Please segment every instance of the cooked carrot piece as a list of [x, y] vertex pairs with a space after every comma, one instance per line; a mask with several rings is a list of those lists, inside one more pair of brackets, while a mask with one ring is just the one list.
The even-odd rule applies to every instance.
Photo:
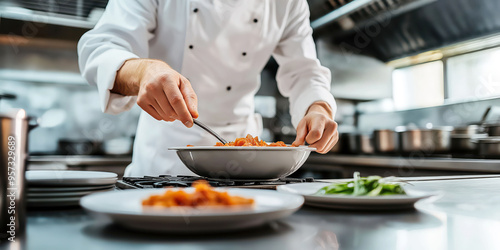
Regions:
[[221, 192], [215, 191], [204, 179], [193, 183], [195, 190], [193, 193], [188, 193], [183, 190], [178, 190], [174, 191], [169, 189], [164, 193], [160, 195], [152, 195], [141, 202], [143, 206], [168, 207], [185, 206], [194, 207], [217, 206], [246, 206], [255, 204], [253, 199], [236, 196], [232, 196], [225, 192]]
[[237, 146], [246, 146], [244, 145], [249, 143], [248, 142], [246, 138], [237, 138], [234, 143], [236, 147]]
[[287, 146], [284, 142], [280, 141], [273, 143], [268, 144], [264, 141], [259, 139], [258, 136], [254, 137], [252, 137], [249, 133], [246, 137], [242, 138], [236, 138], [234, 142], [230, 142], [225, 144], [218, 142], [214, 145], [217, 146], [260, 146], [264, 147], [268, 146], [277, 147], [287, 147]]
[[269, 146], [278, 147], [286, 147], [286, 144], [284, 142], [280, 141], [277, 142], [269, 144]]

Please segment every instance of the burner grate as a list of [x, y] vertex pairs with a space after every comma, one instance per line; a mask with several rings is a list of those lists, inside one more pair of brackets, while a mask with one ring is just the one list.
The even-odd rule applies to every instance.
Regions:
[[190, 187], [192, 183], [198, 180], [206, 180], [212, 187], [249, 187], [270, 188], [274, 188], [278, 185], [307, 182], [314, 182], [314, 178], [310, 177], [304, 178], [293, 178], [287, 177], [274, 180], [237, 180], [215, 179], [205, 178], [207, 177], [179, 175], [181, 176], [161, 175], [159, 176], [129, 177], [122, 177], [124, 178], [117, 183], [118, 188], [153, 188], [176, 187]]

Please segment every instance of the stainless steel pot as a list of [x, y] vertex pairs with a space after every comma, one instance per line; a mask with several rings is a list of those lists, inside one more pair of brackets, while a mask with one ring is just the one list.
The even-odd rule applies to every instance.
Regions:
[[498, 136], [496, 137], [490, 137], [482, 138], [477, 140], [479, 155], [488, 158], [500, 158], [500, 137]]
[[120, 137], [118, 138], [110, 139], [103, 142], [102, 145], [102, 150], [104, 154], [109, 155], [128, 155], [132, 153], [133, 149], [133, 142], [132, 138], [128, 137]]
[[495, 123], [491, 124], [485, 124], [484, 126], [489, 136], [500, 136], [500, 123]]
[[27, 155], [28, 131], [36, 125], [30, 126], [29, 119], [24, 110], [18, 109], [4, 113], [0, 113], [0, 228], [1, 236], [6, 236], [7, 238], [14, 237], [14, 240], [24, 232], [25, 228], [25, 217], [26, 203], [25, 194], [26, 190], [25, 175]]
[[374, 149], [371, 136], [367, 134], [358, 134], [356, 138], [357, 138], [358, 148], [358, 152], [362, 154], [372, 154], [374, 153]]
[[344, 149], [344, 141], [343, 137], [345, 137], [345, 134], [341, 133], [339, 135], [339, 139], [335, 145], [329, 152], [330, 153], [334, 154], [338, 154], [343, 153]]
[[345, 141], [347, 145], [346, 146], [347, 153], [354, 154], [360, 153], [358, 151], [358, 144], [359, 144], [357, 140], [358, 140], [357, 136], [359, 136], [355, 133], [349, 133], [345, 135], [346, 139]]
[[58, 140], [58, 153], [62, 155], [92, 155], [101, 154], [102, 145], [102, 141], [94, 141], [87, 139], [77, 139], [63, 138]]
[[329, 153], [338, 154], [346, 153], [348, 150], [347, 148], [348, 144], [348, 134], [346, 133], [340, 133], [339, 135], [339, 139], [335, 145], [329, 152]]
[[396, 153], [399, 147], [399, 144], [397, 132], [393, 130], [385, 129], [382, 129], [378, 130], [374, 130], [373, 135], [373, 143], [374, 151], [378, 153]]
[[344, 146], [346, 153], [355, 154], [373, 154], [374, 152], [372, 140], [371, 136], [368, 134], [350, 133], [346, 133], [344, 139], [344, 143], [348, 145]]
[[454, 127], [453, 131], [452, 132], [453, 135], [470, 135], [481, 134], [485, 133], [485, 129], [484, 124], [492, 108], [490, 105], [485, 111], [482, 116], [481, 120], [478, 122], [473, 123], [469, 123], [468, 125]]
[[475, 134], [471, 135], [465, 134], [452, 134], [451, 137], [451, 152], [454, 153], [477, 153], [477, 148], [478, 150], [477, 140], [483, 138], [485, 138], [489, 135], [485, 134]]
[[339, 137], [339, 141], [335, 145], [329, 152], [329, 153], [336, 154], [340, 154], [341, 152], [341, 140]]
[[453, 127], [441, 127], [429, 129], [408, 129], [398, 132], [398, 136], [400, 144], [400, 148], [401, 152], [405, 154], [415, 152], [421, 152], [427, 154], [448, 153], [450, 150], [450, 138]]
[[452, 133], [454, 135], [472, 135], [479, 134], [483, 132], [483, 130], [482, 126], [476, 125], [470, 125], [466, 126], [454, 127]]

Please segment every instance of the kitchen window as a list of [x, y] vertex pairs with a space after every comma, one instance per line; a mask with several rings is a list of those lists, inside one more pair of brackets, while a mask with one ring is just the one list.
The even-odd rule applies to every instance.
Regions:
[[441, 105], [444, 103], [444, 84], [443, 61], [434, 61], [417, 65], [396, 69], [394, 70], [392, 76], [394, 106], [398, 110], [427, 107]]
[[500, 47], [456, 56], [448, 58], [446, 65], [447, 69], [447, 100], [454, 102], [461, 101], [484, 99], [497, 96], [500, 96]]
[[438, 60], [394, 69], [392, 75], [393, 102], [394, 109], [399, 110], [437, 106], [447, 103], [454, 103], [478, 100], [497, 97], [500, 97], [500, 47], [497, 47], [488, 49], [456, 55], [441, 55]]

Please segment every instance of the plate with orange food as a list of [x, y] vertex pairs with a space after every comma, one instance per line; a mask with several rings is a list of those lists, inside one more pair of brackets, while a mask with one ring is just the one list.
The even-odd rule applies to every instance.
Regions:
[[127, 228], [144, 231], [187, 233], [222, 232], [259, 226], [269, 222], [289, 216], [300, 208], [305, 200], [302, 196], [293, 194], [285, 194], [270, 190], [227, 188], [213, 188], [204, 181], [193, 183], [192, 188], [177, 188], [132, 190], [116, 191], [92, 194], [84, 197], [80, 200], [81, 206], [92, 213], [108, 217], [118, 224]]
[[294, 147], [281, 142], [268, 143], [258, 138], [247, 135], [246, 137], [237, 139], [227, 144], [218, 143], [213, 146], [197, 146], [189, 145], [185, 147], [173, 147], [168, 149], [177, 151], [178, 156], [188, 169], [201, 176], [217, 179], [276, 179], [290, 175], [299, 169], [307, 159], [311, 151], [317, 150], [311, 147], [303, 146]]

